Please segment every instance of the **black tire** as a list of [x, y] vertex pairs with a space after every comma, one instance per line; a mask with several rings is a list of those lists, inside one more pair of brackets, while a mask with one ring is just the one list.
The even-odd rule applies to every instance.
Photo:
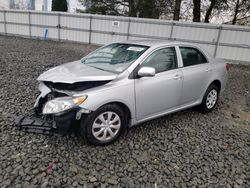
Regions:
[[[203, 113], [208, 113], [212, 111], [216, 106], [219, 98], [219, 92], [220, 92], [218, 87], [216, 85], [212, 84], [213, 85], [210, 85], [206, 91], [201, 104], [199, 106], [199, 110]], [[207, 100], [209, 93], [213, 90], [214, 90], [217, 92], [217, 96], [214, 106], [213, 104], [211, 108], [211, 105], [210, 108], [208, 107]]]
[[[101, 146], [108, 145], [116, 141], [124, 131], [128, 124], [128, 115], [124, 113], [124, 112], [121, 107], [115, 104], [108, 104], [101, 107], [95, 111], [90, 114], [86, 116], [82, 117], [80, 127], [80, 133], [89, 144]], [[120, 120], [120, 128], [115, 136], [109, 140], [103, 141], [99, 140], [93, 135], [92, 130], [93, 125], [97, 117], [106, 112], [113, 112], [117, 114], [119, 116]]]

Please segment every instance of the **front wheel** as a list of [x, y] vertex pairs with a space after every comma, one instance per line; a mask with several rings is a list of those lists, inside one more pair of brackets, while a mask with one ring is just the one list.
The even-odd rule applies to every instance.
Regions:
[[127, 116], [119, 106], [114, 104], [109, 104], [101, 107], [86, 117], [82, 119], [80, 128], [80, 132], [83, 137], [91, 144], [96, 145], [107, 145], [112, 143], [117, 140], [127, 125], [128, 121], [127, 120]]
[[215, 85], [210, 85], [207, 90], [203, 98], [201, 105], [199, 106], [201, 111], [201, 112], [206, 113], [211, 112], [215, 107], [217, 103], [219, 96], [219, 90], [217, 86]]

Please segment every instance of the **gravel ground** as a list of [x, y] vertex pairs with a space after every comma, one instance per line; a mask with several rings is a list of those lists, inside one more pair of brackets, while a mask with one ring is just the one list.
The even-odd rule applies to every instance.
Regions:
[[154, 120], [133, 128], [129, 131], [127, 135], [112, 145], [105, 147], [88, 146], [78, 137], [71, 135], [64, 137], [47, 136], [20, 132], [14, 126], [14, 119], [17, 114], [31, 114], [33, 104], [38, 93], [36, 78], [44, 71], [49, 68], [62, 63], [77, 60], [97, 47], [81, 44], [47, 41], [41, 41], [12, 37], [0, 36], [0, 187], [84, 187], [139, 187], [187, 187], [250, 187], [250, 66], [233, 66], [230, 71], [230, 75], [227, 89], [222, 95], [216, 109], [211, 113], [203, 115], [193, 109], [187, 110]]

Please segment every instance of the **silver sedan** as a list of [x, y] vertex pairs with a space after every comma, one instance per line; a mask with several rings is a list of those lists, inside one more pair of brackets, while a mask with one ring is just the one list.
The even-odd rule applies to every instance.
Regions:
[[38, 81], [40, 82], [39, 89], [41, 93], [38, 97], [34, 106], [37, 114], [49, 116], [53, 116], [54, 128], [65, 133], [72, 127], [77, 127], [82, 136], [90, 143], [96, 145], [106, 145], [116, 141], [125, 129], [140, 123], [171, 113], [195, 106], [199, 106], [199, 109], [204, 113], [212, 111], [215, 107], [220, 94], [224, 89], [226, 84], [228, 65], [221, 60], [214, 58], [204, 50], [195, 45], [184, 43], [166, 41], [150, 40], [142, 40], [138, 41], [129, 41], [109, 44], [96, 50], [80, 60], [62, 65], [51, 69], [45, 72], [39, 76]]

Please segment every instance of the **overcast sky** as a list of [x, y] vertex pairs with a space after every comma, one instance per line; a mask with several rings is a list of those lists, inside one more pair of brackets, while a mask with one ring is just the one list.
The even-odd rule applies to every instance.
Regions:
[[10, 7], [9, 6], [9, 1], [7, 0], [0, 0], [0, 8], [2, 9]]

